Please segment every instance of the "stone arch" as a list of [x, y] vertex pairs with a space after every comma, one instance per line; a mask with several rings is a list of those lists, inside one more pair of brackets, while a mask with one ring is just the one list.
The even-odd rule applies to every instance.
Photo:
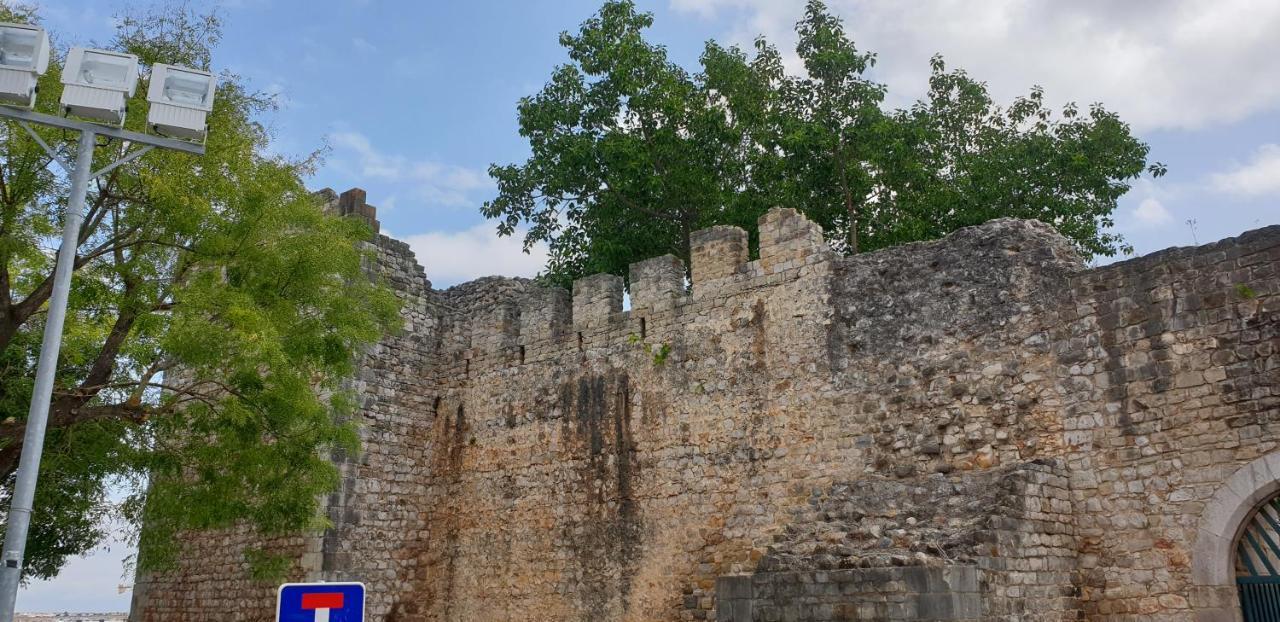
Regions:
[[1241, 619], [1235, 580], [1234, 555], [1235, 543], [1247, 520], [1258, 506], [1280, 492], [1280, 451], [1259, 458], [1239, 468], [1220, 486], [1206, 503], [1199, 520], [1195, 544], [1192, 550], [1192, 606], [1199, 610], [1198, 620], [1224, 621]]

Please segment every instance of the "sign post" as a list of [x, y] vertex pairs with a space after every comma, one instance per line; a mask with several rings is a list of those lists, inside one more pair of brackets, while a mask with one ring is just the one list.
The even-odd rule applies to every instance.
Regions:
[[363, 583], [288, 583], [279, 587], [276, 622], [363, 622], [365, 589]]

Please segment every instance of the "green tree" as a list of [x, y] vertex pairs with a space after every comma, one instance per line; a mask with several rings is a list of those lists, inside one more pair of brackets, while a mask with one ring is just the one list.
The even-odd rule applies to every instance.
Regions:
[[827, 230], [838, 234], [839, 247], [850, 253], [859, 253], [861, 233], [869, 228], [865, 211], [879, 184], [877, 177], [881, 145], [878, 134], [884, 124], [884, 115], [880, 108], [885, 94], [884, 86], [866, 79], [863, 74], [874, 65], [876, 55], [859, 51], [845, 35], [842, 24], [818, 2], [807, 5], [805, 17], [797, 26], [798, 41], [797, 52], [804, 63], [808, 76], [785, 78], [782, 83], [783, 101], [781, 131], [778, 153], [782, 162], [787, 190], [782, 194]]
[[[317, 496], [336, 486], [336, 471], [325, 455], [333, 447], [353, 448], [357, 438], [343, 419], [352, 407], [341, 382], [352, 370], [354, 352], [395, 325], [398, 309], [392, 294], [363, 275], [360, 243], [371, 235], [365, 224], [324, 214], [301, 180], [314, 163], [268, 155], [269, 135], [256, 119], [273, 106], [270, 98], [250, 91], [238, 76], [222, 75], [203, 157], [157, 150], [92, 182], [79, 247], [27, 557], [26, 576], [53, 577], [67, 556], [82, 553], [103, 541], [102, 518], [114, 514], [143, 529], [138, 561], [143, 567], [160, 567], [171, 558], [177, 531], [247, 524], [269, 534], [318, 527]], [[21, 128], [7, 123], [0, 125], [0, 471], [6, 484], [0, 501], [6, 506], [19, 453], [68, 187], [43, 150]], [[111, 47], [138, 55], [144, 67], [161, 62], [207, 68], [221, 29], [218, 17], [172, 7], [123, 17]], [[56, 115], [61, 86], [57, 61], [40, 81], [39, 111]], [[128, 128], [141, 131], [146, 117], [145, 87], [129, 103]], [[95, 168], [123, 154], [126, 146], [111, 142], [97, 149]], [[34, 21], [32, 10], [3, 6], [2, 21]], [[46, 142], [65, 152], [73, 148], [58, 131], [37, 129]], [[126, 501], [113, 504], [111, 490], [124, 490]]]
[[1056, 117], [1044, 101], [1043, 92], [1038, 86], [1003, 110], [994, 104], [985, 86], [962, 71], [948, 71], [942, 58], [934, 56], [927, 97], [909, 109], [895, 112], [891, 131], [902, 152], [894, 155], [904, 164], [883, 167], [892, 196], [885, 197], [913, 240], [935, 238], [961, 227], [976, 225], [996, 217], [1034, 218], [1053, 225], [1087, 257], [1132, 251], [1118, 234], [1109, 231], [1118, 199], [1130, 189], [1129, 182], [1146, 172], [1158, 177], [1166, 172], [1163, 163], [1147, 164], [1148, 146], [1132, 136], [1129, 126], [1097, 103], [1083, 115], [1075, 104], [1067, 104]]
[[692, 75], [667, 60], [663, 48], [643, 39], [652, 19], [625, 0], [609, 2], [574, 35], [560, 35], [573, 63], [557, 69], [547, 87], [518, 105], [521, 134], [529, 139], [533, 154], [521, 165], [491, 166], [499, 194], [481, 210], [499, 221], [499, 234], [510, 235], [526, 224], [525, 247], [548, 241], [551, 256], [544, 277], [561, 284], [596, 270], [624, 274], [628, 263], [668, 251], [688, 259], [688, 232], [711, 224], [736, 224], [753, 232], [757, 216], [773, 205], [793, 206], [824, 227], [834, 248], [850, 254], [944, 235], [952, 230], [1002, 216], [1035, 218], [1054, 225], [1087, 256], [1111, 255], [1128, 247], [1109, 228], [1118, 199], [1141, 173], [1164, 174], [1163, 164], [1147, 165], [1148, 149], [1116, 115], [1095, 104], [1085, 116], [1070, 104], [1055, 118], [1038, 87], [1005, 109], [995, 105], [985, 85], [935, 59], [927, 97], [906, 110], [884, 110], [885, 86], [867, 77], [877, 57], [857, 48], [822, 2], [811, 0], [796, 28], [804, 75], [787, 75], [778, 51], [762, 38], [756, 41], [753, 54], [709, 41], [701, 58], [702, 72]]
[[610, 2], [575, 35], [563, 33], [560, 39], [572, 62], [557, 68], [542, 92], [519, 101], [520, 134], [528, 139], [533, 154], [524, 165], [490, 166], [500, 194], [481, 208], [486, 216], [499, 219], [499, 233], [511, 236], [522, 223], [529, 226], [525, 249], [541, 239], [550, 244], [549, 277], [562, 283], [576, 275], [597, 272], [625, 273], [628, 264], [638, 258], [670, 253], [688, 258], [690, 232], [713, 223], [737, 221], [735, 193], [746, 180], [731, 147], [733, 125], [724, 109], [706, 104], [706, 94], [686, 71], [668, 60], [665, 49], [644, 40], [642, 31], [652, 24], [652, 15], [638, 13], [629, 2]]

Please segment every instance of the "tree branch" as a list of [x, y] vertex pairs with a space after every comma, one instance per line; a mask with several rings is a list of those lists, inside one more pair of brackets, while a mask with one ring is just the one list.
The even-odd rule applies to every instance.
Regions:
[[[50, 410], [49, 424], [51, 428], [64, 427], [99, 420], [117, 420], [141, 423], [157, 412], [152, 407], [142, 404], [106, 404], [104, 405], [82, 406], [71, 410], [59, 411]], [[8, 477], [17, 467], [23, 445], [26, 423], [11, 419], [0, 423], [0, 477]]]

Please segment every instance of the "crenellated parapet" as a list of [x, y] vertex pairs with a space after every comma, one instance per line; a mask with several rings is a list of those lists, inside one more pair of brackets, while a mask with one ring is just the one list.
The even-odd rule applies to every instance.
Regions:
[[[760, 219], [759, 260], [749, 260], [748, 233], [739, 227], [717, 226], [695, 232], [691, 236], [692, 269], [688, 271], [681, 260], [669, 254], [637, 262], [629, 267], [629, 288], [621, 276], [600, 273], [575, 280], [571, 293], [558, 288], [537, 286], [510, 279], [493, 278], [466, 285], [467, 292], [454, 295], [459, 301], [454, 359], [466, 361], [460, 370], [469, 375], [496, 368], [540, 362], [637, 337], [670, 340], [681, 328], [681, 315], [698, 308], [704, 299], [728, 296], [738, 292], [781, 285], [799, 278], [804, 267], [834, 261], [839, 257], [824, 242], [821, 228], [793, 209], [773, 209]], [[629, 290], [629, 309], [623, 306]]]
[[572, 302], [570, 293], [562, 288], [551, 287], [534, 289], [520, 301], [519, 333], [517, 340], [521, 355], [521, 362], [532, 362], [537, 359], [530, 357], [531, 351], [536, 350], [546, 354], [550, 349], [545, 345], [560, 342], [566, 339], [571, 324]]
[[630, 264], [629, 271], [631, 309], [635, 312], [652, 313], [670, 311], [687, 292], [685, 285], [686, 279], [684, 262], [671, 254], [658, 257]]
[[717, 226], [694, 232], [690, 237], [691, 272], [695, 292], [732, 277], [745, 267], [749, 253], [747, 232], [741, 228], [729, 226]]
[[816, 254], [830, 254], [830, 250], [825, 246], [822, 228], [791, 208], [776, 208], [766, 213], [759, 221], [760, 241], [760, 265], [766, 273], [778, 273], [804, 265]]
[[324, 208], [327, 212], [340, 216], [347, 216], [357, 218], [367, 223], [374, 233], [378, 234], [380, 230], [380, 223], [377, 218], [377, 208], [366, 201], [366, 191], [360, 188], [352, 188], [340, 194], [336, 194], [332, 189], [325, 188], [313, 194], [321, 199]]
[[572, 315], [573, 327], [580, 332], [597, 330], [610, 324], [623, 309], [624, 285], [622, 277], [609, 274], [597, 274], [576, 280], [573, 285], [573, 296]]

